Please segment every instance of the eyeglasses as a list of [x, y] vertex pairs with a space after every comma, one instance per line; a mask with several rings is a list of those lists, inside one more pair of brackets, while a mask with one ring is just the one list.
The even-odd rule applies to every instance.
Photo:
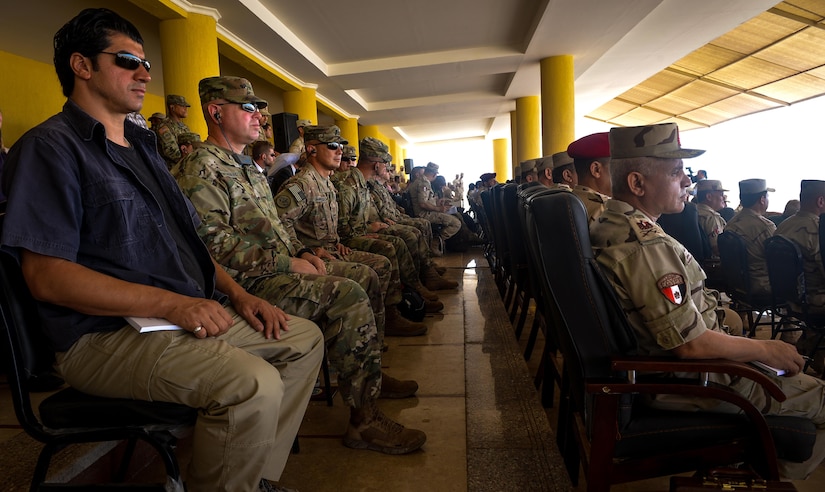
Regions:
[[382, 160], [369, 160], [368, 162], [372, 164], [386, 164], [388, 163]]
[[334, 142], [320, 142], [318, 143], [326, 145], [329, 150], [333, 150], [334, 151], [339, 149], [340, 148], [343, 152], [344, 143]]
[[115, 63], [118, 67], [133, 71], [138, 69], [142, 65], [148, 73], [151, 67], [151, 62], [129, 53], [123, 52], [116, 52], [118, 53], [102, 51], [99, 53], [107, 54], [115, 56]]
[[348, 162], [356, 162], [357, 160], [357, 158], [353, 157], [343, 157], [342, 156], [341, 161]]
[[229, 104], [238, 104], [244, 112], [252, 113], [259, 112], [260, 108], [254, 103], [247, 102], [243, 103], [231, 102], [227, 102], [225, 103], [217, 103], [215, 104], [221, 106]]

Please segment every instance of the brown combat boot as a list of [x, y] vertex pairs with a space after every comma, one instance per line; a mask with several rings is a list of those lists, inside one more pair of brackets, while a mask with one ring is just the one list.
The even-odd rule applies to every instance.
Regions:
[[445, 279], [440, 276], [434, 267], [428, 266], [422, 274], [422, 282], [426, 288], [432, 291], [453, 289], [459, 286], [457, 282]]
[[438, 274], [440, 275], [444, 275], [446, 273], [447, 269], [446, 267], [440, 266], [433, 264], [433, 266]]
[[444, 307], [443, 303], [439, 301], [430, 301], [425, 299], [425, 313], [437, 313], [442, 311]]
[[414, 396], [419, 387], [417, 382], [413, 380], [399, 380], [388, 375], [382, 371], [382, 381], [381, 390], [379, 398], [390, 399], [397, 399], [408, 398]]
[[418, 336], [426, 334], [428, 330], [426, 324], [419, 322], [414, 322], [404, 318], [398, 310], [397, 306], [386, 306], [385, 315], [385, 336], [396, 336], [405, 337]]
[[343, 440], [343, 444], [348, 447], [358, 449], [368, 449], [392, 455], [407, 454], [420, 448], [426, 441], [426, 434], [419, 430], [406, 428], [388, 417], [372, 401], [359, 409], [351, 409], [350, 422]]
[[425, 300], [434, 301], [438, 301], [439, 299], [438, 295], [430, 290], [425, 286], [419, 282], [419, 285], [413, 287]]

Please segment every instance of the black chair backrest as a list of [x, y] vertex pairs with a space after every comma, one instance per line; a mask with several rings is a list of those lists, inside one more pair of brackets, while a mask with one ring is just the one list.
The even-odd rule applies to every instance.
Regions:
[[722, 271], [726, 287], [734, 297], [747, 298], [751, 292], [750, 283], [750, 276], [748, 259], [748, 255], [744, 239], [738, 234], [732, 231], [725, 231], [717, 237]]
[[618, 354], [631, 355], [636, 352], [636, 339], [608, 281], [602, 273], [594, 257], [589, 237], [587, 213], [580, 199], [571, 193], [561, 192], [535, 195], [531, 200], [533, 232], [536, 236], [542, 264], [543, 280], [560, 312], [564, 326], [559, 329], [561, 346], [573, 393], [583, 392], [575, 398], [584, 405], [583, 389], [587, 378], [612, 378], [618, 375], [610, 368], [610, 357]]
[[806, 305], [806, 290], [803, 258], [798, 245], [791, 240], [781, 235], [774, 235], [766, 240], [765, 246], [768, 271], [774, 305], [793, 303], [804, 306]]
[[507, 240], [507, 233], [504, 224], [505, 220], [503, 212], [503, 191], [504, 185], [498, 184], [490, 188], [492, 211], [492, 216], [488, 213], [488, 219], [493, 221], [493, 231], [496, 250], [496, 254], [500, 261], [506, 272], [510, 273], [511, 260], [509, 250], [509, 244]]
[[825, 247], [825, 223], [823, 223], [823, 218], [825, 218], [825, 214], [821, 214], [820, 216], [818, 232], [820, 251], [820, 256], [819, 260], [825, 263], [825, 256], [823, 247]]
[[31, 327], [39, 327], [39, 320], [34, 302], [24, 280], [17, 260], [5, 252], [0, 252], [0, 313], [2, 320], [0, 326], [4, 351], [2, 357], [5, 362], [15, 410], [19, 420], [26, 430], [37, 435], [42, 427], [32, 408], [30, 395], [32, 383], [43, 374], [50, 373], [54, 360], [54, 354], [44, 333]]
[[[502, 208], [501, 213], [503, 220], [508, 247], [512, 266], [517, 277], [521, 277], [521, 271], [527, 268], [527, 253], [524, 238], [524, 234], [519, 217], [520, 213], [518, 205], [518, 198], [517, 194], [519, 185], [515, 183], [507, 183], [502, 188], [502, 194], [501, 201]], [[521, 282], [527, 279], [517, 278], [517, 282]]]

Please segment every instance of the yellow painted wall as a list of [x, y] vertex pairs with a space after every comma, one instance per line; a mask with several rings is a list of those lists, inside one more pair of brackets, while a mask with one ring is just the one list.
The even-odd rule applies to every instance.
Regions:
[[[10, 146], [25, 132], [55, 114], [61, 111], [66, 99], [63, 94], [52, 64], [42, 63], [6, 52], [0, 51], [0, 88], [0, 109], [3, 113], [3, 141], [6, 146]], [[142, 114], [147, 117], [154, 112], [164, 112], [164, 96], [156, 94], [147, 94]]]

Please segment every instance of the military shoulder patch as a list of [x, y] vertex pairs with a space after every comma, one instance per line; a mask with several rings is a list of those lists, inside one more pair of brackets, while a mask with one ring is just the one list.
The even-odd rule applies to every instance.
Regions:
[[627, 218], [639, 241], [642, 242], [648, 241], [656, 238], [663, 237], [665, 234], [663, 230], [655, 223], [646, 218], [635, 215], [629, 215]]
[[290, 204], [291, 202], [290, 197], [284, 194], [279, 194], [276, 198], [276, 206], [280, 208], [287, 208]]
[[657, 287], [667, 300], [676, 305], [681, 305], [684, 301], [684, 297], [686, 290], [686, 286], [684, 278], [681, 274], [673, 273], [669, 273], [660, 278], [657, 282]]
[[293, 196], [298, 204], [306, 201], [306, 196], [300, 186], [296, 184], [289, 185], [287, 189]]

